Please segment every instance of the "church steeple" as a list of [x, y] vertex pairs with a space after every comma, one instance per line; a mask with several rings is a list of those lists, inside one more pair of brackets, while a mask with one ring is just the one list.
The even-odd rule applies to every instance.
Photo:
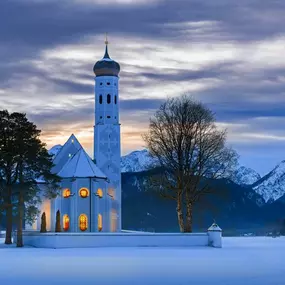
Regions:
[[108, 52], [108, 46], [109, 42], [108, 41], [107, 34], [106, 32], [105, 46], [106, 44], [105, 50], [105, 54], [103, 58], [103, 59], [108, 58], [106, 59], [110, 59]]
[[101, 60], [97, 61], [93, 68], [94, 74], [97, 76], [95, 77], [102, 76], [117, 76], [117, 78], [120, 71], [120, 65], [115, 61], [110, 58], [108, 51], [108, 45], [109, 43], [106, 34], [105, 46], [106, 44], [105, 50], [105, 54], [103, 58]]
[[110, 216], [107, 218], [112, 220], [112, 231], [121, 231], [121, 175], [120, 164], [121, 156], [119, 106], [119, 79], [118, 75], [120, 71], [120, 65], [112, 59], [110, 57], [108, 51], [108, 40], [106, 35], [105, 46], [105, 54], [103, 58], [96, 63], [94, 67], [95, 79], [95, 115], [94, 138], [94, 157], [96, 164], [109, 179], [108, 192], [112, 192], [113, 198], [109, 202], [109, 210]]

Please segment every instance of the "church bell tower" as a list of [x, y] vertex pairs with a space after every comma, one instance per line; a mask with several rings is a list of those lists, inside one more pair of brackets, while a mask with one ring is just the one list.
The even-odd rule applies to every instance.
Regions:
[[120, 167], [121, 153], [120, 134], [119, 111], [119, 87], [118, 89], [119, 79], [120, 65], [115, 61], [111, 59], [108, 53], [108, 41], [106, 37], [105, 45], [106, 44], [104, 57], [95, 64], [93, 69], [95, 76], [95, 115], [94, 138], [94, 159], [96, 164], [109, 179], [108, 187], [106, 195], [110, 202], [108, 209], [111, 222], [111, 231], [121, 231], [121, 171]]

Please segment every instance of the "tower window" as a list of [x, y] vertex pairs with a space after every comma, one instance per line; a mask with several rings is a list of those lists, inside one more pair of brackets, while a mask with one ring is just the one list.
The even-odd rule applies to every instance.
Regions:
[[102, 100], [102, 95], [100, 95], [99, 98], [99, 103], [102, 104], [103, 98]]
[[117, 104], [117, 96], [115, 94], [114, 99], [114, 103]]
[[111, 116], [107, 116], [107, 118], [111, 118]]
[[79, 195], [83, 198], [87, 198], [89, 195], [89, 190], [86, 188], [81, 188], [79, 191]]
[[102, 119], [102, 116], [100, 116], [100, 119]]
[[110, 85], [110, 82], [107, 82], [107, 85]]
[[69, 216], [68, 215], [64, 215], [63, 218], [63, 229], [64, 231], [68, 231], [70, 222]]
[[88, 227], [88, 219], [86, 215], [85, 214], [81, 214], [79, 217], [79, 227], [81, 231], [86, 231]]
[[111, 102], [111, 95], [109, 93], [107, 96], [107, 103], [110, 104]]
[[103, 85], [102, 81], [101, 83], [100, 81], [100, 85]]

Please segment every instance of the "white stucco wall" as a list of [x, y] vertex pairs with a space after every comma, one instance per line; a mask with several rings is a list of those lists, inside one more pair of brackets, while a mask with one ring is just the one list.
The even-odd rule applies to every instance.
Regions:
[[47, 248], [81, 248], [104, 247], [179, 247], [202, 246], [209, 246], [209, 237], [207, 233], [192, 233], [188, 234], [172, 233], [83, 233], [85, 234], [77, 233], [44, 233], [46, 234], [24, 232], [23, 238], [24, 240], [24, 244], [36, 247]]

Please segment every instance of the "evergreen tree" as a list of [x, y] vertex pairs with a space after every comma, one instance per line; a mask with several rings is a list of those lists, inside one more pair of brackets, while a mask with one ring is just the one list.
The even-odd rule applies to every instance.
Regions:
[[40, 232], [42, 233], [46, 233], [47, 232], [46, 227], [46, 215], [44, 211], [41, 217], [41, 228]]
[[5, 110], [0, 112], [0, 182], [2, 198], [4, 202], [4, 208], [6, 215], [6, 235], [5, 244], [12, 244], [11, 237], [13, 218], [13, 209], [16, 209], [17, 221], [17, 246], [23, 246], [22, 237], [23, 219], [32, 223], [38, 212], [36, 206], [40, 199], [40, 190], [37, 183], [38, 178], [46, 182], [46, 189], [45, 196], [50, 197], [55, 197], [57, 193], [58, 185], [60, 178], [56, 175], [50, 172], [53, 165], [52, 160], [52, 156], [48, 154], [45, 144], [40, 141], [39, 137], [41, 132], [33, 123], [28, 121], [25, 114], [21, 113], [10, 113]]
[[60, 212], [61, 211], [57, 210], [56, 215], [56, 221], [55, 232], [61, 232], [61, 228], [60, 217]]

